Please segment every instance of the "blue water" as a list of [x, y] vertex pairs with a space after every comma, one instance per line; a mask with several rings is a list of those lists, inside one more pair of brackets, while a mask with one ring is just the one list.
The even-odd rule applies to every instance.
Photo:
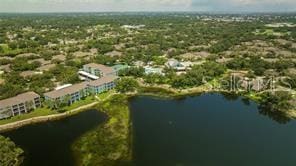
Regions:
[[130, 107], [132, 112], [133, 132], [133, 161], [134, 165], [145, 166], [282, 166], [296, 166], [296, 122], [288, 119], [277, 114], [270, 113], [269, 110], [258, 110], [256, 103], [244, 99], [231, 96], [226, 97], [220, 94], [204, 94], [204, 95], [175, 100], [166, 100], [149, 97], [136, 97], [131, 100]]
[[28, 166], [69, 166], [76, 165], [75, 161], [75, 157], [71, 150], [71, 146], [74, 141], [85, 133], [96, 127], [105, 121], [106, 115], [96, 110], [90, 110], [61, 120], [37, 124], [32, 125], [28, 126], [12, 131], [3, 134], [4, 136], [9, 137], [19, 146], [25, 151], [25, 159], [23, 165]]

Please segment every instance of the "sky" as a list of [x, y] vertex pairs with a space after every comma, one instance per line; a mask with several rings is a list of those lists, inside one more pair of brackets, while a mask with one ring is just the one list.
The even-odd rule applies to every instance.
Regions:
[[96, 12], [137, 11], [185, 11], [208, 12], [296, 12], [296, 0], [0, 0], [0, 12]]

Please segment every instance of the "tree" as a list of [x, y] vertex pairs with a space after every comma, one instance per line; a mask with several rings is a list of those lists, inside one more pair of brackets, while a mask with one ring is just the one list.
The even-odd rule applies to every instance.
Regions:
[[140, 77], [144, 76], [145, 72], [145, 69], [142, 67], [129, 67], [131, 68], [127, 68], [119, 71], [118, 75], [121, 76], [129, 76]]
[[80, 81], [79, 76], [77, 73], [78, 72], [78, 68], [65, 66], [61, 64], [59, 65], [58, 65], [49, 72], [54, 75], [58, 81], [62, 82], [63, 83], [69, 83], [73, 84], [78, 82]]
[[291, 74], [284, 80], [286, 81], [282, 83], [285, 83], [283, 85], [288, 87], [294, 89], [296, 88], [296, 75], [295, 74]]
[[16, 146], [9, 138], [4, 138], [4, 137], [0, 135], [0, 165], [3, 166], [17, 166], [21, 164], [23, 160], [22, 153], [23, 155], [24, 151]]
[[138, 82], [135, 79], [131, 78], [123, 78], [119, 80], [116, 83], [116, 90], [119, 92], [124, 93], [128, 92], [132, 92], [136, 91], [136, 90], [139, 86]]
[[151, 84], [162, 84], [166, 83], [166, 77], [160, 74], [154, 73], [146, 75], [145, 74], [144, 80], [146, 83]]
[[53, 110], [56, 109], [56, 105], [55, 101], [51, 100], [46, 100], [42, 103], [44, 103], [44, 105]]
[[0, 46], [0, 53], [4, 53], [4, 50], [2, 46]]
[[210, 77], [216, 77], [222, 75], [226, 70], [225, 66], [224, 66], [220, 64], [215, 62], [209, 61], [202, 65], [202, 67], [205, 71], [205, 76]]
[[260, 106], [261, 109], [272, 111], [281, 111], [283, 112], [288, 110], [292, 108], [292, 105], [290, 101], [292, 98], [291, 94], [289, 92], [285, 92], [279, 91], [277, 92], [266, 92], [262, 94], [262, 100]]
[[18, 95], [16, 94], [21, 94], [19, 93], [23, 92], [23, 87], [21, 85], [13, 84], [9, 82], [5, 83], [5, 84], [0, 86], [0, 99], [12, 97]]

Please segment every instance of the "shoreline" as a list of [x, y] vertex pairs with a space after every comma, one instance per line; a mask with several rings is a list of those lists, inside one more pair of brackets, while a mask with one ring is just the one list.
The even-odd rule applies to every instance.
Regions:
[[[179, 91], [175, 89], [163, 87], [164, 86], [141, 86], [141, 88], [145, 88], [144, 92], [139, 92], [132, 94], [130, 94], [131, 98], [133, 96], [141, 95], [144, 96], [161, 97], [159, 98], [174, 99], [181, 98], [191, 96], [199, 95], [207, 93], [218, 93], [225, 94], [234, 95], [245, 98], [254, 102], [259, 105], [260, 105], [261, 101], [261, 99], [258, 95], [258, 93], [254, 93], [254, 94], [243, 91], [237, 91], [235, 92], [223, 90], [207, 89], [206, 86], [195, 87], [190, 89], [180, 90]], [[284, 111], [278, 111], [284, 114], [288, 118], [292, 119], [296, 119], [296, 112], [295, 108], [290, 110]], [[168, 92], [170, 93], [163, 93], [164, 91]]]
[[43, 116], [39, 116], [23, 120], [10, 123], [2, 125], [0, 125], [0, 134], [4, 132], [10, 131], [13, 130], [29, 125], [46, 122], [51, 121], [59, 120], [64, 118], [69, 117], [76, 114], [81, 112], [98, 104], [100, 102], [96, 101], [95, 102], [82, 106], [66, 112], [62, 113], [55, 114], [51, 115]]
[[[259, 104], [260, 104], [260, 100], [255, 97], [253, 97], [246, 93], [242, 92], [233, 92], [222, 90], [217, 90], [207, 89], [206, 86], [201, 86], [183, 90], [179, 90], [167, 87], [159, 86], [152, 86], [142, 85], [137, 92], [124, 94], [129, 98], [136, 96], [149, 96], [162, 98], [169, 99], [174, 99], [204, 94], [207, 93], [219, 93], [226, 94], [235, 95], [246, 98]], [[74, 115], [87, 109], [95, 106], [102, 101], [95, 101], [95, 102], [82, 106], [66, 112], [51, 115], [43, 116], [39, 116], [27, 119], [6, 124], [0, 126], [0, 134], [8, 131], [18, 129], [18, 128], [33, 124], [57, 120], [65, 118]], [[288, 110], [290, 111], [284, 112], [289, 118], [294, 119], [296, 118], [296, 110]], [[107, 99], [118, 93], [110, 94], [106, 99]]]
[[[95, 107], [96, 108], [108, 116], [108, 120], [94, 129], [87, 132], [79, 138], [72, 144], [71, 148], [73, 152], [80, 159], [76, 161], [81, 165], [107, 165], [104, 163], [109, 163], [110, 165], [119, 164], [125, 164], [131, 161], [132, 155], [132, 149], [131, 145], [132, 141], [131, 134], [131, 125], [130, 110], [128, 106], [128, 96], [124, 94], [114, 94], [114, 97], [109, 99], [105, 100]], [[101, 148], [102, 145], [105, 148]]]
[[[127, 163], [131, 160], [132, 154], [132, 144], [133, 140], [131, 136], [132, 126], [130, 110], [127, 103], [122, 103], [113, 104], [110, 102], [114, 96], [119, 95], [125, 96], [127, 102], [131, 98], [137, 96], [148, 96], [166, 99], [175, 99], [205, 94], [208, 93], [217, 93], [233, 95], [251, 100], [259, 104], [260, 101], [255, 98], [252, 99], [253, 96], [247, 93], [232, 93], [228, 91], [218, 91], [216, 90], [183, 92], [181, 91], [172, 93], [166, 89], [162, 88], [162, 91], [157, 87], [150, 86], [133, 93], [122, 94], [112, 93], [103, 100], [94, 102], [63, 113], [45, 116], [36, 117], [3, 125], [0, 125], [0, 133], [17, 129], [24, 126], [39, 123], [58, 120], [69, 117], [92, 108], [100, 110], [109, 116], [108, 120], [102, 125], [86, 133], [74, 142], [77, 142], [72, 145], [73, 154], [81, 157], [81, 161], [77, 161], [77, 162], [86, 164], [101, 163], [102, 161]], [[89, 158], [83, 154], [94, 148], [94, 144], [91, 143], [92, 140], [96, 141], [100, 140], [100, 142], [106, 144], [107, 147], [113, 147], [109, 150], [100, 152], [90, 158]], [[296, 118], [296, 111], [289, 111], [285, 112], [288, 118]], [[120, 138], [120, 142], [124, 141], [123, 146], [116, 146], [115, 142]], [[122, 126], [120, 132], [115, 132], [118, 126]], [[83, 150], [80, 148], [84, 146]], [[109, 155], [102, 155], [106, 153]], [[123, 121], [119, 119], [124, 119]]]

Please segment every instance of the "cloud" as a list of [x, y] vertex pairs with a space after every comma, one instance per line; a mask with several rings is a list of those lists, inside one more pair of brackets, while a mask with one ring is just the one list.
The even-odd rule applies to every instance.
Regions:
[[250, 12], [254, 11], [259, 12], [263, 12], [268, 11], [268, 12], [289, 11], [296, 11], [296, 0], [193, 0], [192, 4], [192, 8], [196, 9], [197, 10], [201, 7], [206, 8], [211, 11], [250, 11]]
[[296, 11], [296, 0], [0, 0], [0, 12], [67, 12], [76, 11], [80, 12], [82, 11], [86, 12], [101, 11], [260, 11]]
[[0, 12], [20, 12], [31, 11], [35, 12], [46, 11], [52, 12], [57, 11], [146, 11], [179, 10], [188, 10], [191, 6], [192, 0], [0, 0]]

